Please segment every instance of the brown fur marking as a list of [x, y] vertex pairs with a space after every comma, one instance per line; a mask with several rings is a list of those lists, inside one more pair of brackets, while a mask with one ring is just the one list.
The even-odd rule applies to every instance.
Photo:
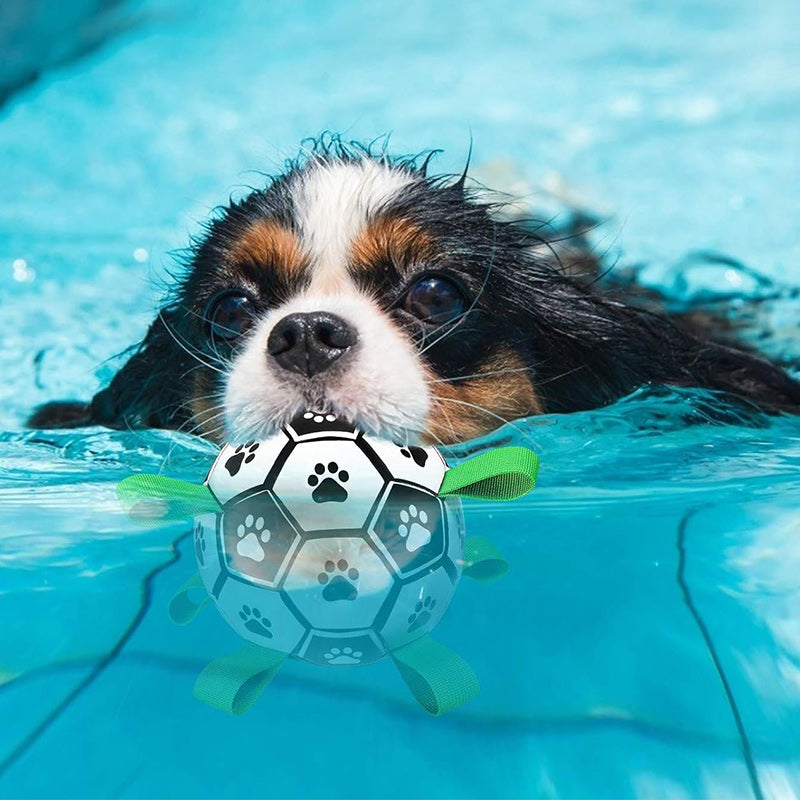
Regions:
[[308, 260], [296, 235], [276, 222], [268, 219], [262, 219], [253, 224], [240, 236], [231, 249], [232, 256], [235, 261], [270, 266], [285, 278], [295, 277], [307, 264]]
[[504, 420], [512, 421], [521, 417], [543, 413], [544, 408], [521, 358], [511, 351], [501, 351], [485, 361], [476, 372], [476, 376], [460, 381], [443, 381], [438, 377], [429, 378], [430, 386], [433, 402], [426, 426], [431, 444], [442, 442], [446, 444], [461, 442], [488, 433], [502, 425]]
[[357, 271], [368, 271], [383, 262], [389, 261], [399, 269], [404, 269], [415, 263], [433, 258], [435, 254], [434, 242], [430, 235], [408, 220], [401, 217], [386, 215], [373, 220], [361, 231], [354, 241], [351, 248], [351, 267]]

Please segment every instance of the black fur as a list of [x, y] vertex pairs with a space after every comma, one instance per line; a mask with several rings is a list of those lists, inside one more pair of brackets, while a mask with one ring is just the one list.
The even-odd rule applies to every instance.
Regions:
[[[780, 368], [754, 354], [695, 335], [666, 316], [627, 303], [597, 289], [597, 284], [574, 275], [597, 263], [587, 248], [561, 249], [559, 234], [525, 222], [500, 222], [458, 176], [458, 180], [426, 176], [431, 153], [395, 161], [372, 147], [346, 146], [335, 136], [312, 142], [310, 160], [380, 159], [415, 176], [415, 181], [388, 210], [416, 223], [433, 237], [443, 255], [430, 268], [455, 277], [467, 288], [475, 303], [459, 325], [430, 334], [396, 305], [408, 282], [405, 265], [388, 261], [373, 273], [357, 278], [384, 303], [385, 309], [426, 348], [424, 356], [439, 375], [454, 379], [474, 372], [486, 354], [488, 344], [513, 349], [527, 364], [547, 412], [567, 412], [607, 405], [641, 386], [665, 384], [719, 390], [771, 412], [800, 410], [800, 386]], [[271, 218], [290, 228], [295, 224], [286, 186], [297, 172], [306, 168], [306, 160], [289, 161], [286, 173], [244, 199], [219, 210], [188, 254], [187, 268], [170, 303], [159, 314], [138, 349], [106, 388], [89, 403], [50, 403], [38, 409], [27, 423], [33, 427], [72, 427], [94, 423], [114, 427], [178, 427], [191, 425], [192, 373], [205, 370], [207, 383], [217, 387], [230, 352], [221, 352], [210, 343], [203, 314], [209, 297], [244, 280], [258, 288], [255, 302], [262, 311], [298, 287], [284, 286], [266, 264], [233, 263], [230, 247], [254, 219]]]

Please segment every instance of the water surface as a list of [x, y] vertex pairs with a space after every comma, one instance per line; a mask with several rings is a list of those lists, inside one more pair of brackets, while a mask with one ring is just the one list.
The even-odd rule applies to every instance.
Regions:
[[123, 350], [143, 334], [161, 295], [173, 248], [184, 246], [212, 206], [265, 180], [307, 135], [330, 129], [368, 139], [390, 130], [398, 153], [443, 146], [442, 171], [460, 169], [471, 134], [478, 166], [497, 176], [509, 164], [537, 205], [557, 213], [564, 196], [605, 216], [594, 245], [681, 304], [723, 297], [769, 297], [756, 314], [770, 352], [791, 362], [800, 354], [796, 336], [799, 247], [793, 210], [800, 200], [798, 43], [790, 2], [679, 2], [660, 9], [633, 1], [602, 8], [585, 0], [540, 3], [374, 4], [351, 0], [342, 3], [128, 4], [131, 21], [97, 50], [51, 71], [0, 108], [0, 555], [0, 796], [88, 797], [792, 796], [800, 793], [800, 620], [798, 523], [800, 422], [751, 416], [732, 426], [713, 422], [714, 399], [697, 392], [641, 392], [605, 410], [517, 422], [496, 436], [534, 446], [544, 462], [534, 495], [512, 506], [467, 505], [467, 530], [492, 536], [513, 565], [506, 579], [489, 587], [463, 582], [435, 636], [468, 659], [482, 681], [481, 697], [445, 718], [430, 719], [417, 709], [389, 662], [352, 670], [328, 670], [291, 662], [248, 716], [232, 720], [192, 699], [191, 682], [208, 660], [238, 648], [238, 639], [211, 608], [188, 628], [175, 628], [165, 615], [168, 598], [194, 570], [185, 524], [144, 531], [123, 518], [114, 498], [114, 483], [136, 469], [201, 480], [215, 448], [187, 435], [165, 432], [26, 432], [21, 424], [32, 405], [57, 396], [87, 397], [112, 375]]

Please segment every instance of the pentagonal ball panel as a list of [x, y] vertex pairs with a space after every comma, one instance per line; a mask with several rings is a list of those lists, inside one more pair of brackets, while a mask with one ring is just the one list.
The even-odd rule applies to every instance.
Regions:
[[308, 540], [304, 543], [288, 570], [283, 585], [285, 600], [291, 604], [311, 627], [325, 629], [342, 629], [365, 628], [372, 624], [392, 586], [393, 576], [367, 541], [357, 537], [325, 537]]
[[260, 490], [226, 506], [222, 521], [222, 546], [226, 568], [231, 573], [261, 585], [274, 586], [281, 578], [291, 555], [300, 544], [300, 536], [281, 510], [268, 490]]
[[387, 647], [391, 651], [408, 643], [428, 632], [438, 623], [453, 595], [456, 586], [443, 566], [430, 571], [426, 571], [404, 584], [394, 602], [386, 622], [381, 630], [381, 634]]
[[216, 602], [223, 617], [243, 638], [258, 645], [289, 653], [296, 648], [304, 636], [306, 629], [284, 604], [279, 591], [254, 585], [229, 577], [223, 585]]
[[267, 439], [259, 442], [253, 441], [237, 445], [225, 444], [211, 469], [206, 480], [206, 484], [220, 503], [224, 505], [232, 498], [246, 491], [263, 485], [272, 468], [289, 441], [285, 433], [281, 432]]
[[361, 529], [382, 489], [383, 479], [376, 468], [354, 441], [343, 440], [300, 442], [292, 450], [275, 480], [274, 489], [277, 496], [305, 532], [339, 529]]
[[436, 493], [440, 487], [447, 468], [443, 458], [435, 447], [406, 446], [367, 436], [364, 436], [362, 441], [371, 448], [384, 464], [394, 479], [419, 485]]
[[372, 631], [359, 631], [343, 633], [335, 633], [312, 630], [298, 652], [297, 657], [318, 665], [341, 666], [355, 666], [376, 661], [385, 656], [385, 650]]
[[405, 484], [391, 483], [387, 488], [369, 528], [370, 535], [376, 544], [402, 576], [406, 577], [435, 563], [444, 555], [446, 548], [446, 523], [441, 501], [435, 494]]

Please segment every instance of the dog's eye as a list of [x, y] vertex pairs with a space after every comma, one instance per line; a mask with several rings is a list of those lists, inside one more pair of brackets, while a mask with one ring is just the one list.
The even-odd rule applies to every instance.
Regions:
[[209, 330], [213, 338], [224, 341], [231, 341], [245, 332], [252, 322], [254, 309], [249, 297], [240, 293], [229, 292], [212, 299], [207, 308], [205, 316], [209, 326]]
[[428, 276], [422, 278], [413, 285], [405, 296], [403, 306], [405, 310], [421, 320], [431, 323], [440, 324], [450, 321], [464, 313], [467, 303], [463, 291], [453, 282], [445, 278], [437, 276]]

